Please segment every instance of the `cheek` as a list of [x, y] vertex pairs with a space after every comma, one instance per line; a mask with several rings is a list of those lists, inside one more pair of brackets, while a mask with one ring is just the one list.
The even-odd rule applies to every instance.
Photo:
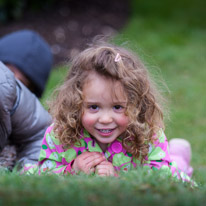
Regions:
[[95, 118], [91, 115], [87, 113], [84, 113], [82, 116], [81, 122], [82, 120], [82, 125], [86, 128], [87, 128], [94, 125], [96, 121], [95, 122]]
[[129, 123], [129, 117], [125, 115], [121, 115], [118, 119], [118, 124], [123, 127], [127, 127], [127, 126]]

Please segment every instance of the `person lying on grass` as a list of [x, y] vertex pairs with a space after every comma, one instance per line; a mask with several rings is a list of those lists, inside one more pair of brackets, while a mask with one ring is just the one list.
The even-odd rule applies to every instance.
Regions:
[[[162, 98], [155, 85], [151, 79], [147, 70], [139, 58], [126, 49], [111, 45], [98, 43], [91, 46], [79, 54], [72, 62], [71, 67], [64, 83], [59, 88], [55, 99], [50, 106], [50, 112], [53, 117], [53, 124], [47, 129], [43, 141], [39, 159], [38, 174], [49, 172], [64, 174], [76, 174], [79, 172], [90, 174], [95, 173], [100, 176], [114, 176], [118, 175], [119, 171], [127, 171], [140, 166], [147, 166], [154, 170], [163, 169], [179, 179], [188, 180], [191, 178], [178, 168], [176, 163], [171, 160], [168, 150], [168, 142], [164, 130]], [[35, 169], [28, 165], [23, 171]]]

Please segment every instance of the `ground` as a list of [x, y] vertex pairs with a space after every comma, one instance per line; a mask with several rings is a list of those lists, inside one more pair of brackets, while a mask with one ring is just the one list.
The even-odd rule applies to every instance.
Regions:
[[[0, 24], [0, 37], [8, 33], [21, 29], [31, 29], [36, 31], [50, 44], [54, 58], [54, 65], [57, 65], [66, 61], [71, 57], [75, 55], [89, 43], [96, 35], [111, 36], [115, 34], [126, 24], [129, 14], [129, 4], [127, 0], [79, 0], [77, 1], [73, 0], [61, 1], [55, 7], [34, 12], [27, 11], [22, 19], [4, 24]], [[15, 146], [7, 146], [0, 154], [0, 166], [12, 168], [16, 158]]]

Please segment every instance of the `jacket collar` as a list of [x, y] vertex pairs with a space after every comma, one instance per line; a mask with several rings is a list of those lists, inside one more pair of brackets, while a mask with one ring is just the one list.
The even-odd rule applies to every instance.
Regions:
[[98, 144], [95, 140], [95, 139], [91, 137], [87, 130], [83, 129], [82, 128], [81, 135], [81, 139], [83, 138], [85, 142], [85, 146], [87, 151], [94, 152], [100, 152], [104, 154], [107, 159], [109, 158], [109, 157], [122, 152], [125, 154], [126, 154], [126, 150], [123, 147], [122, 143], [122, 139], [119, 137], [111, 143], [109, 144], [108, 145], [106, 152], [104, 153]]

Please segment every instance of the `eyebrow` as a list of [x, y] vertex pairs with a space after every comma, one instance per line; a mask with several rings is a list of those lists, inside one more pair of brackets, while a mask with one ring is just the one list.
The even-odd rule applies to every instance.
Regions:
[[[86, 101], [82, 103], [86, 104], [101, 104], [101, 102], [91, 101]], [[127, 104], [127, 101], [122, 102], [120, 101], [115, 101], [117, 102], [113, 102], [113, 104]]]

